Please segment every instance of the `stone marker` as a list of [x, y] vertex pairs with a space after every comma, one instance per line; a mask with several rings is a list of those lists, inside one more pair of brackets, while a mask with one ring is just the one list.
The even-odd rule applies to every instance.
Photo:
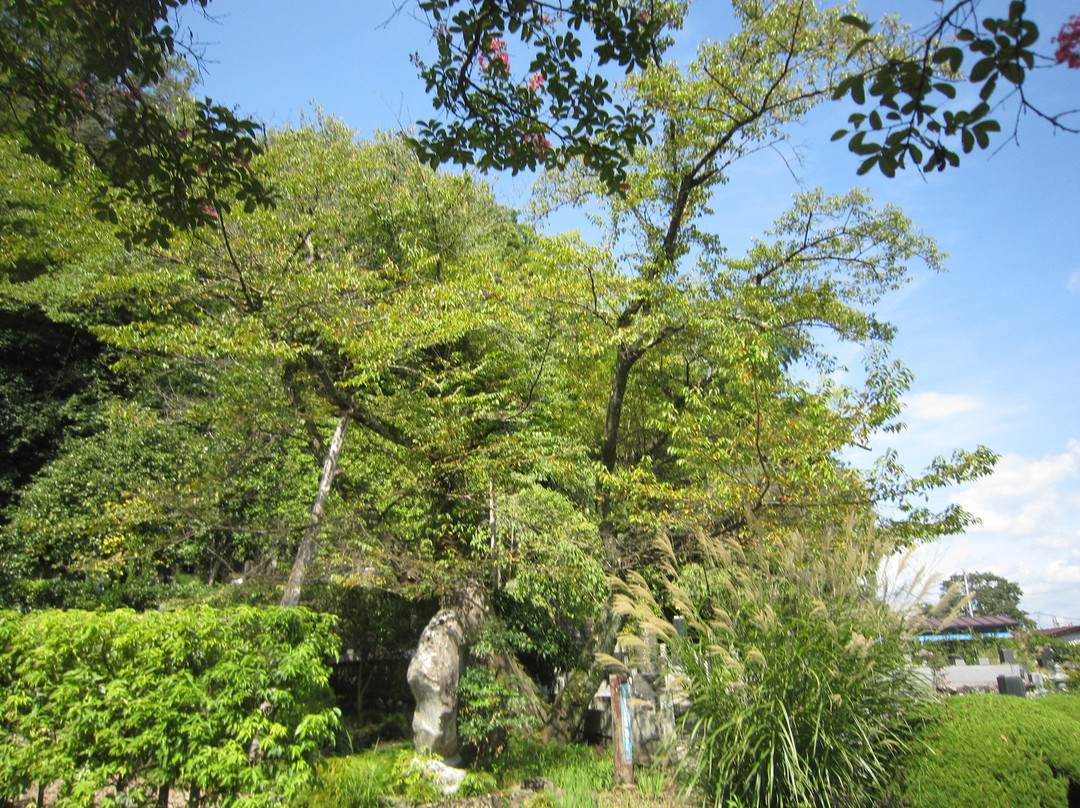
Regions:
[[455, 755], [459, 745], [456, 723], [457, 690], [465, 647], [465, 638], [456, 610], [442, 609], [434, 616], [425, 628], [407, 672], [407, 680], [416, 702], [413, 720], [414, 744], [417, 751], [428, 751], [446, 757]]
[[1003, 695], [1009, 695], [1022, 697], [1026, 697], [1026, 689], [1024, 681], [1020, 676], [1013, 676], [999, 675], [997, 678], [998, 692]]

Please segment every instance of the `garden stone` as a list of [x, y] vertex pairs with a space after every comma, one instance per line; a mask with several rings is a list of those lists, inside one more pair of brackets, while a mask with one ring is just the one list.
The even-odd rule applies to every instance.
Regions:
[[456, 724], [457, 690], [465, 651], [465, 636], [456, 611], [444, 608], [432, 618], [422, 634], [415, 654], [408, 668], [407, 679], [416, 703], [413, 721], [414, 745], [418, 752], [427, 751], [446, 757], [455, 755], [459, 745]]
[[414, 757], [410, 765], [411, 769], [423, 772], [425, 777], [433, 783], [444, 797], [452, 795], [458, 791], [467, 774], [467, 770], [453, 767], [443, 762], [435, 760], [422, 760]]

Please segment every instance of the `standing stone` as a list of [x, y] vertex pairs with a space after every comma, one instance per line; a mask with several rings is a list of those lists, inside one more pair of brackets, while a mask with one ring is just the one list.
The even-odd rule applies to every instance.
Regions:
[[422, 634], [415, 654], [408, 668], [407, 679], [416, 703], [413, 721], [414, 743], [417, 752], [428, 751], [446, 757], [454, 756], [459, 746], [456, 724], [457, 690], [465, 649], [465, 635], [456, 611], [444, 608], [432, 618]]

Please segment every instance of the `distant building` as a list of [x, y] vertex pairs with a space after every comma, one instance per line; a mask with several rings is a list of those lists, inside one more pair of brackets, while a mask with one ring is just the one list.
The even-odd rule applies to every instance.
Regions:
[[923, 618], [920, 623], [921, 629], [918, 638], [920, 642], [984, 639], [1007, 639], [1013, 637], [1013, 630], [1020, 625], [1020, 621], [1006, 615], [977, 617], [959, 616], [950, 619], [932, 618]]
[[1050, 628], [1039, 629], [1035, 632], [1049, 638], [1062, 640], [1071, 644], [1080, 644], [1080, 626], [1058, 626]]

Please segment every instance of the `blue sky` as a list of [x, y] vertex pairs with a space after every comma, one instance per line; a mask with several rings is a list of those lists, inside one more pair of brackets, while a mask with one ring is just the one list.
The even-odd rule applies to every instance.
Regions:
[[[764, 151], [741, 163], [716, 199], [715, 228], [738, 254], [780, 214], [801, 185], [839, 193], [855, 186], [869, 188], [879, 204], [895, 202], [950, 255], [945, 275], [916, 270], [914, 283], [881, 303], [880, 314], [899, 328], [893, 353], [913, 370], [917, 378], [906, 400], [906, 431], [878, 446], [894, 445], [910, 470], [919, 469], [935, 456], [984, 443], [1002, 456], [992, 478], [943, 493], [934, 504], [957, 501], [981, 518], [983, 524], [919, 550], [916, 561], [943, 578], [961, 570], [994, 572], [1020, 584], [1025, 594], [1021, 606], [1047, 626], [1055, 616], [1080, 625], [1080, 181], [1080, 136], [1058, 133], [1029, 114], [1019, 121], [1017, 143], [1000, 140], [1001, 148], [967, 157], [960, 169], [925, 177], [909, 172], [891, 180], [878, 176], [856, 177], [857, 159], [828, 136], [844, 124], [848, 112], [839, 104], [827, 104], [790, 133], [803, 162], [792, 167], [775, 151]], [[428, 46], [429, 32], [411, 0], [313, 0], [300, 6], [280, 0], [213, 0], [210, 21], [187, 9], [181, 21], [193, 29], [204, 55], [203, 93], [273, 127], [295, 124], [318, 107], [369, 137], [377, 130], [397, 130], [432, 114], [409, 55]], [[1080, 108], [1080, 71], [1056, 68], [1035, 74], [1028, 86], [1037, 101], [1051, 111]], [[687, 57], [700, 40], [724, 35], [726, 2], [698, 0], [678, 44]], [[1072, 3], [1040, 3], [1042, 36], [1046, 41], [1076, 8]], [[499, 177], [497, 191], [504, 203], [524, 207], [530, 196], [530, 179]], [[929, 16], [930, 0], [906, 0], [905, 13]], [[866, 14], [876, 19], [883, 3], [867, 3]]]

